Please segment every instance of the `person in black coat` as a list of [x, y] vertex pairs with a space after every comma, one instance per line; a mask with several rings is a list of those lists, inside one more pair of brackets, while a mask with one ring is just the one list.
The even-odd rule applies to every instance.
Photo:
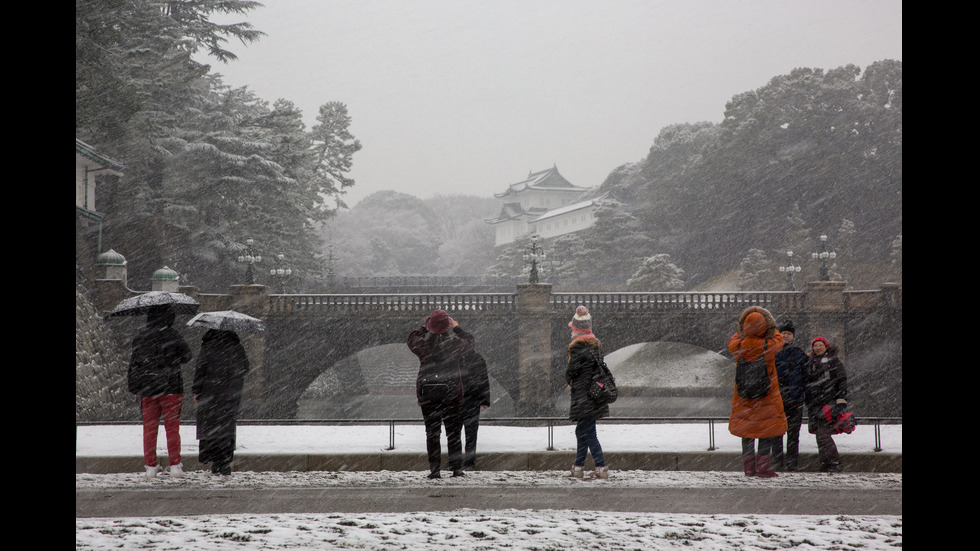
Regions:
[[180, 477], [184, 474], [180, 450], [181, 444], [179, 429], [183, 402], [183, 380], [180, 365], [192, 360], [192, 353], [185, 339], [172, 326], [177, 315], [171, 305], [152, 306], [148, 311], [146, 325], [138, 330], [132, 341], [132, 353], [127, 373], [128, 390], [139, 397], [142, 415], [144, 464], [147, 476], [155, 477], [160, 470], [156, 449], [160, 421], [162, 417], [166, 433], [170, 476]]
[[482, 355], [474, 350], [462, 358], [461, 365], [461, 378], [464, 389], [464, 399], [461, 411], [462, 426], [465, 438], [463, 466], [463, 470], [476, 470], [475, 462], [477, 439], [481, 410], [490, 406], [490, 384], [486, 360]]
[[215, 474], [230, 475], [236, 444], [237, 420], [243, 395], [244, 380], [249, 368], [247, 356], [236, 332], [212, 329], [203, 336], [200, 353], [197, 360], [192, 388], [197, 409], [197, 437], [199, 441], [199, 462], [212, 463], [211, 472]]
[[[833, 438], [835, 421], [847, 405], [848, 391], [847, 378], [843, 363], [837, 356], [837, 350], [829, 345], [828, 341], [822, 337], [815, 337], [811, 343], [811, 352], [806, 371], [805, 401], [807, 406], [809, 432], [815, 435], [821, 472], [838, 472], [842, 470], [841, 459]], [[827, 419], [828, 412], [832, 420]]]
[[784, 343], [783, 348], [774, 356], [782, 402], [787, 421], [786, 446], [784, 455], [781, 437], [773, 452], [772, 459], [773, 468], [779, 470], [796, 471], [798, 467], [799, 441], [804, 405], [804, 381], [808, 358], [805, 352], [793, 343], [795, 336], [795, 324], [788, 320], [777, 327], [783, 337]]
[[444, 424], [448, 443], [448, 463], [455, 477], [464, 475], [462, 468], [461, 420], [460, 413], [464, 395], [460, 367], [461, 358], [473, 350], [474, 342], [473, 335], [461, 329], [445, 310], [437, 309], [432, 312], [421, 327], [409, 333], [406, 346], [419, 358], [420, 364], [416, 384], [417, 399], [425, 422], [427, 452], [430, 471], [428, 478], [441, 478], [441, 459], [440, 436]]
[[576, 422], [577, 451], [575, 460], [568, 477], [584, 478], [584, 466], [588, 453], [591, 453], [595, 466], [595, 471], [590, 475], [594, 478], [608, 478], [608, 468], [605, 464], [602, 449], [596, 433], [596, 421], [609, 415], [609, 404], [598, 404], [587, 395], [592, 378], [599, 368], [593, 355], [600, 355], [600, 342], [592, 332], [592, 318], [585, 306], [579, 306], [569, 326], [572, 330], [572, 340], [568, 348], [568, 361], [565, 374], [566, 381], [570, 388], [570, 407], [569, 418]]

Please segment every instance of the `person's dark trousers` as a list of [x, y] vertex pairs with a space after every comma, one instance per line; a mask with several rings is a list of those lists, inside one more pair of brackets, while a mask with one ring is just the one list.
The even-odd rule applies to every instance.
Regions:
[[836, 472], [841, 470], [842, 465], [840, 456], [835, 443], [832, 437], [833, 433], [833, 429], [826, 422], [817, 421], [815, 434], [818, 450], [818, 455], [821, 472]]
[[577, 443], [577, 451], [574, 466], [584, 466], [586, 460], [587, 454], [591, 452], [595, 466], [600, 467], [605, 466], [603, 452], [597, 436], [596, 425], [596, 420], [592, 419], [578, 420], [575, 431]]
[[464, 405], [461, 411], [461, 418], [464, 435], [464, 448], [463, 467], [466, 471], [475, 469], [475, 461], [477, 442], [477, 435], [479, 427], [480, 415], [481, 410], [480, 406]]
[[786, 437], [786, 449], [784, 455], [782, 438], [781, 437], [772, 454], [772, 460], [773, 468], [781, 470], [796, 471], [798, 467], [799, 443], [799, 439], [803, 416], [803, 411], [804, 407], [802, 402], [784, 402], [783, 404], [788, 426]]
[[444, 424], [447, 437], [448, 451], [448, 465], [454, 472], [462, 469], [462, 449], [460, 407], [438, 407], [433, 409], [426, 408], [422, 409], [426, 434], [426, 442], [430, 473], [438, 473], [441, 469], [441, 433]]

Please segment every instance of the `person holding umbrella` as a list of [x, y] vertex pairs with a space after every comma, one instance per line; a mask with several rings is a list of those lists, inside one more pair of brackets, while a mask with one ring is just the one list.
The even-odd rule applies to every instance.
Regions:
[[183, 399], [183, 380], [180, 365], [192, 360], [192, 353], [185, 339], [172, 327], [176, 314], [174, 307], [169, 304], [149, 306], [146, 310], [147, 322], [133, 337], [132, 352], [127, 375], [128, 391], [140, 397], [143, 426], [143, 446], [146, 475], [153, 479], [160, 471], [156, 449], [160, 421], [162, 417], [166, 435], [170, 476], [183, 477], [180, 434], [179, 430]]
[[204, 464], [211, 463], [211, 473], [230, 476], [236, 445], [237, 421], [243, 396], [244, 380], [249, 370], [249, 364], [245, 350], [236, 331], [254, 332], [263, 330], [262, 321], [243, 314], [230, 311], [197, 314], [187, 325], [210, 328], [203, 337], [200, 352], [196, 361], [192, 390], [197, 408], [197, 437], [199, 441], [199, 461]]

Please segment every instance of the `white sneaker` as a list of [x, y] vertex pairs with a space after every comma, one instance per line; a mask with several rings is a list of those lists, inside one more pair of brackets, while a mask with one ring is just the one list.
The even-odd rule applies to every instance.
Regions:
[[573, 465], [569, 472], [564, 475], [567, 478], [578, 478], [580, 479], [584, 478], [584, 467], [580, 466], [575, 466]]
[[589, 475], [594, 479], [609, 479], [609, 474], [608, 467], [604, 466], [600, 467], [596, 467], [594, 471]]
[[169, 467], [170, 477], [180, 478], [184, 476], [184, 472], [182, 467], [182, 463], [176, 465], [172, 465]]
[[145, 466], [146, 472], [146, 478], [155, 478], [160, 470], [160, 466], [159, 465], [155, 466]]

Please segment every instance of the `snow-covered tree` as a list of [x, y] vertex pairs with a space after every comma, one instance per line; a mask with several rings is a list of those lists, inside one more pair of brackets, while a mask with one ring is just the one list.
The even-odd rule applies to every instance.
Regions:
[[738, 289], [744, 291], [755, 291], [770, 290], [781, 288], [773, 269], [773, 263], [762, 249], [750, 249], [746, 257], [742, 259], [739, 267], [737, 283]]
[[682, 290], [685, 286], [684, 277], [684, 271], [670, 262], [670, 254], [663, 253], [650, 256], [644, 259], [639, 267], [626, 283], [631, 290], [639, 291], [662, 292]]

